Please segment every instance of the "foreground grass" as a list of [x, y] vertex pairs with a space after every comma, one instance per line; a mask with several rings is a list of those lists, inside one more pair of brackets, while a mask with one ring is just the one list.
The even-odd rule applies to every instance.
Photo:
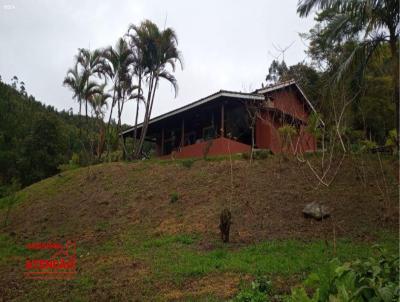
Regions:
[[[276, 274], [288, 277], [289, 276], [317, 270], [322, 265], [326, 264], [331, 258], [336, 257], [344, 261], [356, 258], [363, 258], [369, 256], [372, 251], [372, 245], [364, 242], [359, 243], [344, 239], [340, 239], [336, 244], [336, 253], [334, 253], [332, 245], [322, 240], [305, 242], [296, 240], [268, 241], [241, 247], [232, 246], [215, 243], [215, 248], [209, 251], [202, 251], [197, 247], [200, 240], [199, 236], [183, 234], [183, 235], [144, 238], [139, 236], [134, 240], [128, 241], [124, 248], [131, 257], [147, 262], [152, 268], [152, 273], [158, 278], [171, 278], [178, 282], [190, 277], [197, 277], [217, 272], [230, 272], [254, 275], [271, 275]], [[379, 243], [388, 250], [396, 253], [396, 237], [388, 235], [382, 235]]]
[[[217, 287], [213, 289], [212, 278], [219, 275], [239, 276], [240, 280], [255, 278], [257, 276], [266, 276], [273, 281], [277, 279], [292, 285], [300, 282], [311, 272], [317, 272], [324, 269], [332, 258], [336, 257], [343, 261], [369, 257], [373, 252], [373, 243], [359, 242], [343, 239], [337, 241], [335, 255], [331, 243], [319, 240], [308, 241], [292, 240], [282, 240], [264, 241], [259, 243], [242, 246], [217, 242], [211, 242], [212, 248], [203, 249], [204, 239], [200, 235], [192, 234], [182, 234], [157, 236], [134, 230], [115, 240], [106, 241], [99, 246], [81, 246], [78, 250], [78, 260], [79, 274], [75, 280], [62, 282], [63, 286], [67, 286], [68, 290], [67, 294], [71, 301], [85, 301], [92, 300], [91, 294], [100, 288], [109, 288], [116, 300], [123, 300], [127, 298], [123, 295], [124, 287], [117, 286], [119, 282], [118, 278], [113, 280], [116, 268], [107, 264], [88, 267], [84, 261], [94, 262], [100, 258], [123, 258], [126, 265], [124, 269], [129, 271], [130, 263], [142, 263], [146, 268], [146, 274], [137, 282], [135, 290], [141, 298], [162, 301], [166, 299], [165, 294], [158, 286], [163, 284], [181, 291], [184, 295], [178, 300], [189, 301], [221, 301], [221, 297]], [[22, 259], [27, 255], [22, 246], [16, 245], [10, 237], [1, 234], [0, 239], [0, 265], [5, 265], [6, 261], [16, 256]], [[60, 284], [55, 281], [36, 281], [36, 287], [31, 289], [29, 300], [39, 298], [43, 300], [52, 299], [63, 293], [52, 290]], [[205, 278], [211, 278], [210, 292], [206, 294], [198, 293], [186, 287], [188, 281], [200, 280]], [[397, 240], [394, 234], [382, 233], [379, 237], [378, 243], [392, 253], [398, 253]]]

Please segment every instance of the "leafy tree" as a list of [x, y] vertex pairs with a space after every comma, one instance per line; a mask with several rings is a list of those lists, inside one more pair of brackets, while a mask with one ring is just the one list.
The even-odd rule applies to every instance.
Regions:
[[17, 89], [18, 79], [18, 77], [17, 76], [13, 76], [11, 80], [11, 86], [15, 89]]
[[285, 62], [284, 61], [280, 62], [277, 60], [273, 60], [268, 70], [268, 75], [267, 73], [266, 79], [267, 83], [274, 84], [281, 81], [282, 76], [287, 73], [288, 69]]
[[27, 94], [26, 91], [25, 84], [22, 80], [20, 83], [20, 92], [22, 95], [26, 95]]
[[278, 61], [274, 60], [269, 68], [269, 72], [266, 78], [266, 81], [273, 84], [290, 80], [294, 80], [298, 83], [315, 107], [319, 107], [322, 98], [321, 91], [322, 82], [321, 84], [321, 75], [316, 69], [309, 65], [303, 62], [287, 67], [284, 61], [280, 63]]
[[374, 54], [380, 53], [387, 44], [390, 48], [392, 72], [391, 70], [392, 84], [392, 99], [396, 106], [397, 130], [399, 126], [399, 53], [398, 47], [399, 29], [399, 0], [378, 0], [374, 1], [366, 0], [300, 0], [298, 7], [298, 12], [301, 17], [308, 16], [314, 8], [322, 11], [320, 15], [326, 23], [320, 25], [317, 35], [320, 43], [327, 46], [331, 45], [332, 49], [339, 47], [348, 41], [356, 41], [355, 46], [349, 54], [345, 52], [340, 63], [336, 69], [336, 81], [341, 80], [351, 67], [356, 71], [356, 75], [360, 80], [364, 76], [364, 72]]
[[22, 184], [25, 185], [32, 183], [56, 173], [59, 165], [65, 161], [65, 156], [67, 153], [67, 140], [63, 131], [60, 123], [55, 116], [46, 114], [37, 114], [35, 117], [32, 128], [22, 143], [22, 152], [20, 160], [20, 167]]
[[[82, 150], [82, 140], [86, 145], [90, 138], [98, 135], [100, 124], [104, 127], [104, 122], [100, 120], [89, 119], [89, 133], [79, 134], [80, 116], [74, 115], [69, 111], [58, 112], [51, 106], [46, 106], [35, 100], [34, 96], [28, 96], [4, 83], [0, 83], [0, 196], [4, 196], [8, 192], [13, 183], [20, 183], [24, 186], [58, 172], [58, 165], [67, 163], [73, 154], [80, 154]], [[42, 154], [49, 154], [48, 144], [39, 144], [40, 130], [40, 124], [45, 129], [53, 127], [59, 137], [57, 140], [53, 135], [48, 135], [52, 148], [58, 150], [54, 161], [49, 161], [46, 156], [38, 156]]]

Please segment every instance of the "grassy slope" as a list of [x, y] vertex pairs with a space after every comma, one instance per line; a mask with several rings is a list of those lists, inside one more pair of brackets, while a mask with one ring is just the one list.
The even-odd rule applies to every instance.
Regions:
[[[11, 209], [8, 226], [0, 228], [0, 296], [21, 301], [50, 300], [81, 301], [162, 300], [179, 300], [212, 301], [231, 297], [241, 283], [259, 274], [268, 275], [273, 281], [276, 293], [287, 293], [291, 286], [301, 281], [308, 272], [318, 270], [334, 256], [333, 229], [336, 234], [336, 256], [344, 260], [370, 255], [373, 243], [380, 243], [395, 252], [398, 243], [396, 233], [398, 226], [397, 191], [394, 162], [384, 161], [385, 184], [382, 180], [379, 162], [375, 159], [346, 159], [329, 187], [321, 186], [306, 165], [294, 161], [282, 162], [277, 157], [254, 162], [251, 168], [246, 160], [233, 161], [233, 185], [230, 181], [230, 162], [226, 160], [210, 161], [198, 160], [190, 167], [191, 162], [179, 161], [104, 164], [66, 172], [33, 185], [18, 193], [17, 202]], [[23, 248], [25, 242], [50, 241], [63, 242], [68, 239], [76, 239], [78, 247], [78, 277], [71, 281], [40, 281], [23, 279], [25, 256], [38, 257]], [[323, 201], [332, 209], [332, 218], [319, 222], [302, 218], [301, 211], [305, 204], [314, 200]], [[219, 213], [225, 207], [231, 207], [234, 223], [231, 231], [232, 243], [225, 245], [220, 243], [218, 232]], [[7, 209], [3, 207], [0, 212], [2, 226]], [[170, 203], [171, 195], [178, 195], [178, 201]], [[385, 203], [390, 210], [381, 212]], [[333, 177], [335, 169], [326, 178]], [[335, 161], [331, 167], [340, 166]], [[314, 161], [315, 168], [320, 161]]]

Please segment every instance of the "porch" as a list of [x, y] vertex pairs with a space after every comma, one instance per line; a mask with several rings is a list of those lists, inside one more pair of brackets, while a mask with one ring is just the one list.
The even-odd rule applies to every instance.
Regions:
[[200, 157], [207, 155], [212, 156], [233, 153], [249, 152], [251, 149], [251, 131], [245, 105], [245, 99], [221, 96], [208, 103], [200, 105], [195, 108], [184, 111], [149, 125], [146, 140], [153, 143], [156, 155], [162, 158], [168, 158], [172, 157], [177, 158]]

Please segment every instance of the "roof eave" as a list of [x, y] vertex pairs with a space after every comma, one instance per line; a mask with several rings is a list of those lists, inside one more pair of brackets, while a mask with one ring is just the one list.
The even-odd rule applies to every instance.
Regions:
[[[149, 124], [153, 123], [178, 114], [194, 108], [201, 105], [209, 102], [220, 97], [228, 97], [240, 99], [247, 99], [264, 100], [264, 96], [262, 94], [254, 93], [247, 93], [227, 91], [222, 90], [218, 92], [192, 103], [177, 109], [166, 113], [154, 118], [149, 121]], [[122, 132], [122, 135], [129, 133], [135, 129], [135, 127], [132, 127]], [[136, 125], [137, 129], [141, 128], [143, 123]]]

